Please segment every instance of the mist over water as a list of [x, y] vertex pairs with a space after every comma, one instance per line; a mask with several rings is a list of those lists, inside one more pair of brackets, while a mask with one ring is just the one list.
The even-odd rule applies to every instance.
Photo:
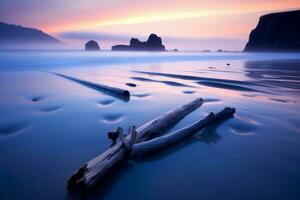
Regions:
[[198, 61], [239, 60], [261, 60], [259, 61], [268, 60], [275, 60], [273, 59], [288, 60], [299, 59], [299, 53], [228, 53], [210, 53], [188, 52], [113, 52], [109, 51], [93, 52], [87, 52], [80, 50], [49, 50], [38, 49], [34, 50], [0, 50], [0, 70], [26, 70], [39, 69], [39, 70], [55, 68], [67, 68], [93, 66], [100, 67], [98, 66], [119, 65], [137, 65], [146, 63], [179, 62], [185, 61], [190, 62]]
[[[126, 130], [131, 125], [139, 126], [176, 106], [200, 97], [205, 99], [204, 105], [189, 115], [174, 127], [171, 131], [184, 127], [205, 116], [210, 112], [218, 112], [226, 106], [235, 107], [237, 112], [233, 118], [209, 127], [196, 135], [160, 153], [135, 161], [126, 162], [106, 184], [100, 187], [89, 196], [92, 199], [276, 199], [299, 199], [300, 171], [300, 116], [299, 112], [300, 80], [300, 54], [292, 53], [213, 53], [179, 52], [152, 53], [142, 52], [92, 52], [57, 50], [11, 51], [0, 51], [0, 199], [66, 199], [70, 198], [66, 185], [69, 177], [87, 161], [100, 154], [110, 146], [110, 141], [107, 137], [107, 132], [121, 126]], [[58, 73], [79, 79], [129, 90], [131, 94], [129, 101], [125, 101], [53, 73]]]

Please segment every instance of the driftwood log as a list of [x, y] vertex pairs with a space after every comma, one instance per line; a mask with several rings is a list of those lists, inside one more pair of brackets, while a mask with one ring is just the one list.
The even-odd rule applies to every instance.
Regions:
[[[169, 127], [176, 123], [188, 114], [203, 104], [203, 98], [198, 98], [193, 101], [177, 107], [147, 123], [132, 131], [134, 135], [130, 134], [124, 138], [120, 140], [114, 145], [100, 155], [91, 160], [78, 170], [73, 175], [69, 180], [68, 185], [69, 188], [79, 187], [84, 189], [88, 189], [95, 185], [95, 184], [109, 172], [124, 160], [130, 156], [130, 152], [128, 149], [131, 144], [132, 147], [132, 143], [136, 143], [145, 141], [151, 138], [156, 134]], [[123, 134], [120, 135], [123, 137]]]
[[135, 156], [135, 155], [154, 152], [167, 147], [188, 137], [200, 131], [207, 126], [212, 123], [214, 123], [226, 118], [230, 117], [235, 113], [235, 109], [233, 108], [226, 107], [221, 111], [215, 114], [211, 113], [203, 119], [196, 122], [195, 123], [183, 128], [179, 130], [147, 141], [134, 144], [132, 144], [131, 149], [131, 156]]
[[129, 101], [130, 99], [130, 94], [128, 90], [126, 90], [114, 87], [92, 82], [76, 78], [62, 74], [58, 73], [52, 73], [51, 71], [51, 73], [56, 75], [70, 80], [78, 83], [85, 86], [90, 88], [101, 92], [119, 99], [125, 101]]

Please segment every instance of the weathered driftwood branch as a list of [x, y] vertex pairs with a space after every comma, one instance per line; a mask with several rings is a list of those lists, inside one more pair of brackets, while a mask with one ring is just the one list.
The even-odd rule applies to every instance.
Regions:
[[126, 90], [118, 88], [105, 85], [97, 83], [90, 82], [85, 80], [79, 79], [62, 74], [58, 73], [52, 73], [54, 74], [61, 77], [71, 80], [85, 86], [90, 88], [101, 92], [119, 99], [125, 101], [129, 101], [130, 97], [130, 94], [128, 90]]
[[203, 119], [196, 122], [195, 123], [188, 126], [179, 130], [147, 141], [134, 144], [131, 147], [131, 155], [133, 156], [139, 154], [148, 153], [156, 151], [160, 149], [165, 148], [190, 136], [198, 132], [205, 127], [210, 124], [231, 116], [234, 114], [235, 110], [236, 109], [232, 108], [226, 107], [221, 111], [215, 114], [211, 113], [208, 116]]
[[139, 142], [145, 141], [153, 136], [153, 135], [158, 133], [172, 125], [173, 125], [188, 114], [203, 104], [203, 98], [198, 98], [193, 101], [177, 107], [164, 114], [145, 124], [136, 129], [136, 135], [131, 137], [131, 134], [127, 135], [123, 140], [124, 142], [119, 141], [113, 146], [100, 155], [88, 162], [82, 167], [77, 171], [74, 174], [69, 180], [68, 185], [70, 187], [82, 187], [86, 189], [94, 185], [100, 179], [119, 164], [130, 155], [128, 149], [123, 145], [130, 141]]

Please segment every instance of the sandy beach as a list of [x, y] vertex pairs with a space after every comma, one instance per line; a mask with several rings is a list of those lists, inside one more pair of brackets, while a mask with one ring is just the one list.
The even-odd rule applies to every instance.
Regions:
[[[299, 195], [300, 173], [300, 116], [299, 112], [300, 80], [300, 53], [201, 53], [197, 52], [131, 53], [64, 51], [0, 51], [0, 178], [0, 191], [3, 199], [68, 199], [67, 181], [74, 171], [86, 162], [107, 149], [111, 143], [106, 134], [120, 125], [126, 130], [131, 125], [139, 126], [176, 106], [201, 96], [205, 102], [203, 106], [190, 114], [168, 132], [177, 130], [205, 116], [210, 112], [218, 111], [227, 106], [236, 107], [236, 113], [234, 117], [206, 129], [190, 138], [159, 153], [133, 161], [126, 162], [103, 187], [90, 194], [91, 199], [121, 199], [125, 195], [127, 199], [254, 199], [293, 199]], [[79, 79], [125, 89], [131, 92], [130, 98], [126, 100], [99, 91], [53, 73], [58, 73]]]

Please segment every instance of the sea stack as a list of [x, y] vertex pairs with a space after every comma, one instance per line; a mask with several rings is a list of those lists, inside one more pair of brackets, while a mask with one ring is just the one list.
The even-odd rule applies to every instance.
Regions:
[[165, 51], [165, 47], [162, 43], [162, 39], [155, 34], [151, 34], [148, 38], [148, 40], [144, 42], [139, 41], [137, 38], [131, 38], [130, 43], [130, 45], [118, 45], [112, 46], [112, 51]]
[[99, 51], [100, 49], [100, 48], [97, 42], [92, 40], [88, 41], [85, 45], [85, 50], [88, 51]]
[[293, 11], [277, 13], [268, 14], [260, 17], [257, 27], [251, 32], [248, 43], [246, 45], [244, 51], [249, 52], [275, 51], [300, 51], [300, 24], [299, 26], [300, 18], [300, 10], [295, 10], [297, 11]]

